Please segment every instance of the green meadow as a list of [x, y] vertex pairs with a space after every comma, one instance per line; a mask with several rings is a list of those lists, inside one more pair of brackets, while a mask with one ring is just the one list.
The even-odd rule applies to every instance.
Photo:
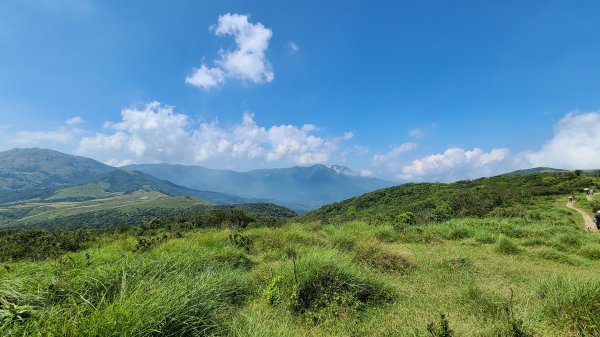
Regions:
[[[410, 336], [597, 336], [600, 331], [600, 235], [583, 231], [578, 216], [561, 206], [562, 200], [536, 204], [537, 210], [522, 218], [464, 218], [420, 225], [370, 224], [364, 221], [350, 221], [342, 224], [292, 223], [274, 227], [223, 228], [219, 226], [200, 228], [185, 226], [185, 219], [141, 228], [98, 232], [79, 241], [84, 243], [56, 256], [21, 257], [13, 251], [7, 251], [10, 239], [5, 237], [3, 259], [0, 269], [0, 335], [7, 336]], [[59, 242], [67, 248], [68, 240]]]

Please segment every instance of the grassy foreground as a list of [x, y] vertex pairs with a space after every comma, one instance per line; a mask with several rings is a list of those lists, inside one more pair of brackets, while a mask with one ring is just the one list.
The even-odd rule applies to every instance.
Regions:
[[435, 224], [395, 227], [389, 224], [370, 225], [364, 222], [349, 222], [341, 225], [291, 224], [276, 228], [252, 228], [239, 231], [207, 228], [178, 232], [166, 231], [146, 239], [119, 232], [104, 234], [81, 251], [50, 260], [5, 262], [0, 265], [0, 336], [201, 336], [210, 335], [251, 336], [597, 336], [600, 332], [600, 236], [584, 232], [577, 223], [577, 218], [567, 211], [558, 210], [542, 217], [515, 219], [457, 219]]

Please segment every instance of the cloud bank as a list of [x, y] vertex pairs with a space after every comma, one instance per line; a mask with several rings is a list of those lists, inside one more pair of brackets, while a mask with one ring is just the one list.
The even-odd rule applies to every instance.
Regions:
[[81, 139], [77, 153], [93, 157], [115, 165], [121, 165], [137, 162], [161, 162], [195, 164], [202, 164], [212, 160], [221, 162], [231, 160], [238, 162], [266, 161], [272, 163], [283, 163], [305, 165], [328, 162], [342, 141], [352, 138], [352, 132], [338, 137], [322, 137], [317, 135], [318, 128], [310, 123], [301, 126], [287, 125], [277, 125], [266, 127], [257, 125], [252, 114], [246, 112], [240, 122], [229, 126], [221, 126], [217, 121], [201, 123], [195, 127], [187, 115], [178, 113], [170, 106], [164, 106], [157, 102], [152, 102], [141, 108], [128, 108], [121, 111], [122, 121], [115, 123], [109, 122], [105, 123], [105, 132], [99, 133], [92, 137], [85, 137]]
[[405, 181], [451, 181], [496, 175], [518, 169], [542, 166], [571, 169], [600, 169], [600, 112], [572, 112], [565, 115], [555, 126], [553, 135], [537, 149], [515, 152], [503, 147], [489, 149], [452, 147], [430, 154], [417, 154], [419, 143], [407, 142], [383, 152], [366, 157], [369, 148], [356, 144], [346, 144], [355, 135], [352, 131], [336, 136], [322, 136], [315, 124], [262, 126], [257, 124], [253, 114], [245, 113], [239, 122], [223, 125], [216, 121], [198, 123], [186, 115], [176, 112], [174, 107], [162, 105], [158, 102], [151, 102], [143, 106], [126, 108], [121, 111], [121, 120], [114, 122], [105, 122], [102, 131], [94, 134], [82, 128], [83, 121], [82, 117], [73, 117], [51, 130], [9, 132], [8, 126], [0, 127], [0, 139], [5, 147], [30, 147], [35, 146], [67, 149], [76, 144], [75, 153], [97, 159], [118, 166], [134, 163], [155, 163], [160, 162], [209, 165], [214, 167], [247, 168], [340, 163], [350, 158], [351, 164], [360, 167], [364, 175], [378, 175]]
[[412, 161], [411, 163], [393, 171], [398, 179], [405, 180], [426, 180], [449, 181], [495, 175], [518, 169], [537, 167], [541, 166], [566, 169], [600, 169], [600, 112], [572, 112], [565, 115], [556, 125], [553, 136], [538, 150], [525, 151], [513, 154], [507, 148], [495, 148], [487, 152], [478, 148], [468, 150], [457, 147], [448, 148], [442, 153], [431, 154]]
[[274, 73], [270, 64], [266, 58], [265, 54], [272, 36], [272, 31], [259, 23], [254, 24], [249, 22], [249, 16], [229, 13], [219, 17], [217, 24], [210, 29], [219, 37], [231, 36], [235, 37], [236, 48], [232, 50], [219, 50], [219, 56], [214, 62], [215, 66], [211, 67], [203, 64], [186, 78], [186, 83], [207, 90], [219, 87], [225, 83], [227, 79], [237, 79], [247, 82], [260, 84], [274, 81]]

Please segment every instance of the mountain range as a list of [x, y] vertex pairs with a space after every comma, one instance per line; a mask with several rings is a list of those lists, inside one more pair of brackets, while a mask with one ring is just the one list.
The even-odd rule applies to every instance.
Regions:
[[195, 189], [216, 191], [245, 198], [252, 198], [266, 200], [300, 211], [306, 211], [327, 204], [345, 199], [378, 189], [394, 185], [394, 183], [371, 177], [363, 177], [356, 174], [347, 167], [336, 165], [332, 166], [316, 165], [305, 167], [296, 166], [288, 168], [262, 169], [241, 172], [211, 169], [199, 166], [190, 166], [166, 164], [127, 165], [127, 169], [144, 172], [161, 179], [167, 180], [180, 185]]
[[0, 152], [0, 204], [30, 200], [79, 201], [107, 197], [117, 193], [129, 193], [140, 189], [151, 190], [170, 196], [187, 196], [201, 199], [214, 204], [234, 204], [264, 202], [270, 202], [302, 212], [330, 203], [345, 199], [384, 187], [392, 186], [393, 183], [375, 178], [359, 176], [346, 167], [336, 165], [332, 166], [318, 165], [313, 166], [255, 170], [244, 172], [211, 169], [199, 166], [191, 166], [159, 164], [133, 165], [121, 168], [112, 167], [89, 158], [71, 155], [52, 150], [35, 148], [33, 149], [16, 149]]

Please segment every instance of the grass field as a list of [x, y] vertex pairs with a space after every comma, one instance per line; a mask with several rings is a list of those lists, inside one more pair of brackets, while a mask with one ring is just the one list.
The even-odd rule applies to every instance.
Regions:
[[[253, 228], [238, 230], [208, 228], [181, 232], [165, 231], [146, 238], [117, 233], [102, 235], [86, 249], [54, 260], [5, 262], [0, 267], [0, 336], [42, 335], [47, 336], [200, 336], [213, 335], [248, 336], [425, 336], [446, 336], [597, 336], [600, 332], [600, 236], [583, 231], [576, 215], [564, 208], [564, 199], [553, 202], [540, 204], [523, 219], [467, 218], [422, 225], [396, 227], [385, 223], [374, 225], [359, 221], [335, 225], [312, 223], [293, 223], [277, 228]], [[442, 313], [453, 333], [443, 331]]]
[[[42, 221], [49, 221], [85, 213], [97, 211], [103, 211], [118, 210], [124, 212], [128, 212], [147, 209], [165, 208], [170, 209], [185, 209], [198, 205], [209, 205], [209, 203], [199, 199], [184, 197], [171, 197], [156, 191], [142, 189], [131, 193], [112, 193], [108, 195], [90, 200], [82, 201], [52, 201], [52, 199], [41, 201], [34, 201], [0, 206], [0, 228], [9, 225], [14, 226], [32, 224]], [[69, 189], [63, 189], [60, 196], [61, 198], [65, 195], [74, 196]], [[93, 186], [89, 188], [94, 190], [100, 186]], [[78, 186], [77, 190], [78, 192], [82, 189]]]

